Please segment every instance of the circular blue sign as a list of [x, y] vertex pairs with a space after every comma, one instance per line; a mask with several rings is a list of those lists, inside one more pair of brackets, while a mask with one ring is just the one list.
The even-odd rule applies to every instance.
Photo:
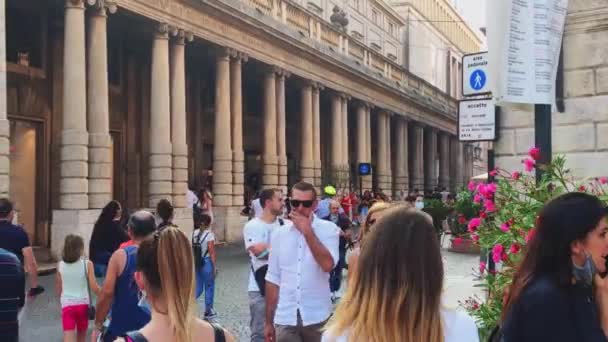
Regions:
[[483, 89], [485, 85], [487, 80], [486, 75], [484, 71], [480, 69], [476, 69], [478, 70], [474, 70], [470, 77], [470, 84], [471, 88], [475, 90], [479, 90]]
[[371, 173], [371, 164], [367, 163], [360, 163], [359, 166], [359, 175], [370, 175]]

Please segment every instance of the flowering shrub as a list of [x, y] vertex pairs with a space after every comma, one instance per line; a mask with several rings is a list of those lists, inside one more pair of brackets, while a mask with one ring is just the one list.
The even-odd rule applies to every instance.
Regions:
[[526, 159], [522, 161], [524, 171], [515, 171], [495, 170], [497, 182], [488, 184], [469, 184], [470, 195], [480, 207], [477, 215], [468, 220], [468, 231], [472, 238], [479, 243], [480, 247], [490, 252], [490, 256], [495, 263], [503, 263], [500, 271], [488, 272], [486, 263], [481, 262], [482, 284], [487, 289], [487, 297], [484, 303], [474, 297], [462, 304], [476, 319], [482, 340], [486, 339], [491, 331], [497, 324], [501, 316], [505, 291], [511, 283], [514, 273], [514, 268], [520, 261], [527, 242], [533, 237], [538, 213], [546, 202], [564, 193], [574, 191], [587, 192], [598, 196], [604, 201], [608, 200], [604, 187], [608, 181], [607, 177], [596, 179], [577, 180], [565, 166], [565, 157], [557, 156], [550, 165], [537, 165], [544, 173], [538, 182], [532, 173], [537, 164], [540, 153], [539, 148], [531, 148]]

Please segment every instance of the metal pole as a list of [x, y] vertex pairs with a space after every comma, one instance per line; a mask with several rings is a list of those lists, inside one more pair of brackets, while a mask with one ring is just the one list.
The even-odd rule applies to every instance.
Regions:
[[[492, 171], [495, 169], [494, 152], [493, 148], [489, 148], [487, 151], [487, 165], [488, 179], [488, 183], [492, 183], [495, 181], [495, 177], [492, 175]], [[488, 269], [491, 273], [495, 271], [495, 263], [492, 256], [492, 252], [488, 250], [488, 258], [487, 256], [488, 264]]]
[[551, 163], [552, 155], [552, 134], [551, 105], [539, 104], [535, 104], [535, 146], [540, 148], [540, 158], [537, 162], [536, 175], [537, 182], [541, 182], [540, 181], [544, 172], [537, 166], [544, 165]]

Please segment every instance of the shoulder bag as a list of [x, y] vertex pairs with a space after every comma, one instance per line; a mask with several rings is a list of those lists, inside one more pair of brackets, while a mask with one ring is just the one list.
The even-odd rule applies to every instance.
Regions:
[[83, 266], [84, 264], [84, 271], [85, 279], [87, 286], [89, 305], [88, 303], [87, 315], [89, 320], [94, 320], [95, 318], [96, 311], [95, 307], [92, 303], [92, 298], [91, 294], [89, 281], [88, 277], [87, 266], [88, 260], [84, 258]]

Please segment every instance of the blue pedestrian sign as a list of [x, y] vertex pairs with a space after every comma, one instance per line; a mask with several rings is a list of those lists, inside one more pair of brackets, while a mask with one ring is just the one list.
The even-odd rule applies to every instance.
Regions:
[[359, 163], [358, 167], [359, 175], [362, 176], [371, 175], [372, 171], [372, 168], [370, 163]]
[[476, 71], [475, 69], [471, 75], [470, 80], [470, 82], [471, 88], [475, 90], [482, 90], [486, 83], [486, 75], [484, 71], [480, 69], [476, 69]]
[[482, 52], [463, 56], [462, 81], [462, 95], [466, 97], [471, 96], [482, 95], [491, 93], [490, 84], [490, 77], [493, 76], [488, 74], [489, 68], [487, 52]]

